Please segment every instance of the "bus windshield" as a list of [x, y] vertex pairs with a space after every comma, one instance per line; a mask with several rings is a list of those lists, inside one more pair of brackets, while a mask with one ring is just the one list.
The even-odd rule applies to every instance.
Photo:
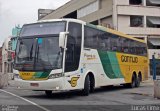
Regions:
[[[18, 70], [34, 71], [38, 70], [43, 71], [41, 70], [46, 70], [61, 69], [62, 67], [62, 61], [63, 53], [60, 47], [59, 46], [59, 34], [62, 30], [63, 33], [65, 30], [65, 24], [63, 24], [63, 28], [61, 22], [56, 22], [52, 27], [48, 27], [49, 30], [46, 30], [47, 28], [50, 24], [47, 25], [45, 23], [39, 24], [38, 24], [39, 26], [42, 25], [47, 27], [41, 27], [42, 29], [38, 29], [41, 28], [36, 25], [36, 28], [35, 25], [31, 24], [31, 26], [27, 25], [24, 26], [17, 43], [16, 53], [15, 62], [14, 68]], [[41, 31], [43, 28], [45, 29], [42, 31]], [[55, 28], [57, 27], [58, 29]], [[25, 28], [26, 27], [28, 28]], [[52, 31], [53, 30], [55, 31]]]
[[[20, 39], [18, 40], [18, 44], [16, 52], [16, 57], [15, 64], [24, 65], [24, 64], [28, 64], [32, 65], [32, 70], [36, 70], [53, 69], [60, 69], [62, 66], [62, 53], [58, 43], [59, 38], [57, 37], [43, 37], [45, 38], [40, 38], [24, 39]], [[22, 68], [27, 70], [28, 65]]]

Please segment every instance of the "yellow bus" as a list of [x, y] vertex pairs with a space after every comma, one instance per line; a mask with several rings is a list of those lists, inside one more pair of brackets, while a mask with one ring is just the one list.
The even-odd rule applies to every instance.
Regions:
[[89, 95], [95, 88], [103, 86], [111, 85], [124, 84], [133, 88], [139, 86], [141, 81], [147, 80], [148, 76], [148, 67], [147, 44], [142, 40], [140, 40], [111, 29], [100, 26], [97, 26], [89, 24], [80, 20], [70, 19], [54, 19], [52, 20], [45, 20], [30, 24], [26, 24], [23, 26], [17, 43], [16, 54], [14, 65], [14, 79], [17, 87], [24, 89], [36, 90], [40, 90], [45, 91], [46, 95], [50, 96], [53, 91], [82, 90], [82, 95]]

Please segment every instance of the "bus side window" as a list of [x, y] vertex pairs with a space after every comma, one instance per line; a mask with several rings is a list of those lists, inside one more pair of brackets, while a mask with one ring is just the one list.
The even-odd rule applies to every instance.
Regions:
[[125, 38], [124, 40], [123, 49], [124, 53], [128, 53], [129, 51], [129, 40]]
[[117, 38], [119, 38], [115, 35], [111, 34], [109, 34], [110, 36], [110, 40], [111, 44], [110, 42], [111, 46], [111, 50], [113, 51], [117, 51], [118, 49], [118, 44], [117, 46], [118, 42], [117, 44]]
[[85, 26], [84, 33], [84, 47], [86, 48], [90, 48], [97, 49], [99, 44], [99, 37], [98, 32], [100, 32], [95, 29], [87, 26]]

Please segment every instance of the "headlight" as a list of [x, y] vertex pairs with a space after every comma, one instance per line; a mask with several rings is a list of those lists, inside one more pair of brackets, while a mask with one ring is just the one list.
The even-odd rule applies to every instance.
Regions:
[[17, 79], [21, 79], [19, 75], [20, 74], [14, 74], [14, 77], [12, 78]]
[[52, 74], [47, 78], [50, 79], [59, 78], [63, 76], [63, 74], [62, 73], [58, 73], [56, 74]]

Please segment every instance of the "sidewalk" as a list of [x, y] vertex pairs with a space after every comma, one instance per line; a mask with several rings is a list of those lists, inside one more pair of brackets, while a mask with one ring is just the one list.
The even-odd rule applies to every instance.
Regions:
[[152, 78], [150, 78], [147, 80], [142, 82], [141, 85], [142, 86], [153, 86], [154, 84], [154, 82]]
[[151, 78], [146, 81], [142, 82], [140, 87], [138, 88], [134, 88], [133, 90], [129, 91], [130, 94], [134, 94], [138, 95], [149, 96], [153, 98], [154, 98], [155, 91], [154, 88], [155, 87], [154, 82], [152, 78]]
[[153, 96], [154, 94], [154, 83], [152, 79], [142, 82], [139, 88], [136, 88], [132, 90], [132, 94], [142, 95], [147, 96]]
[[8, 86], [8, 74], [6, 74], [8, 73], [4, 74], [0, 72], [0, 88], [2, 88]]

